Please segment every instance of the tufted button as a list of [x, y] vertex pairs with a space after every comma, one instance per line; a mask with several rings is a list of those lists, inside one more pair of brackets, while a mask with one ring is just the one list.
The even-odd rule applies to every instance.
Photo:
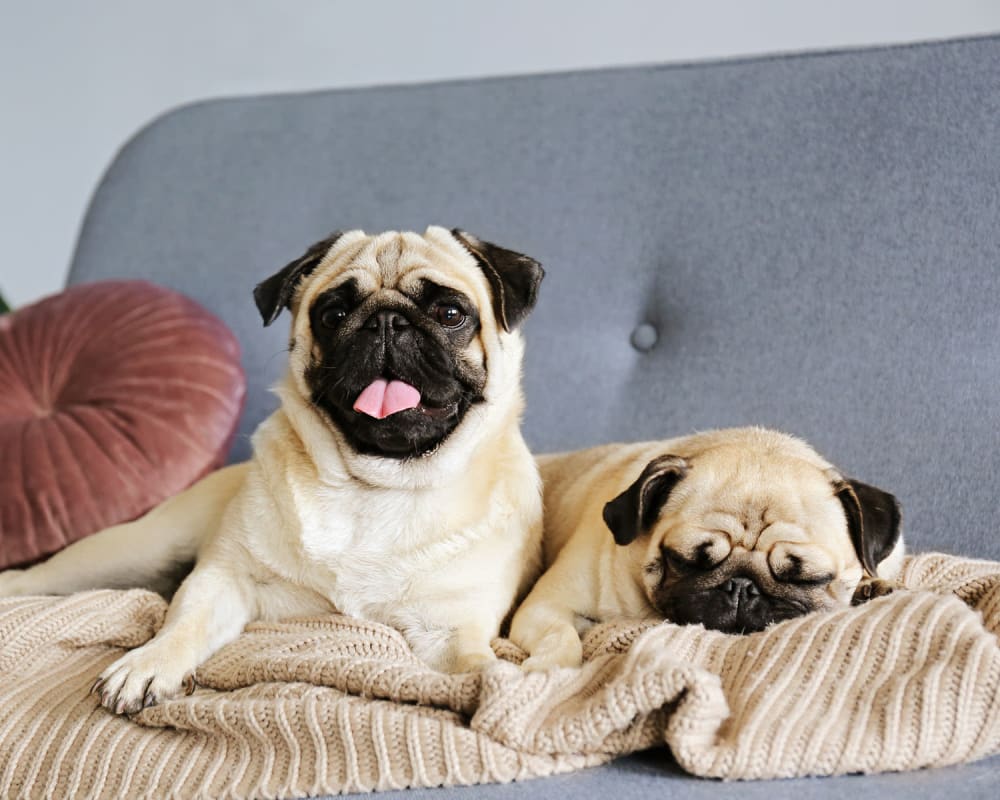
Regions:
[[658, 341], [658, 332], [655, 326], [649, 323], [642, 323], [635, 328], [631, 334], [630, 341], [633, 347], [637, 350], [644, 353], [651, 351]]

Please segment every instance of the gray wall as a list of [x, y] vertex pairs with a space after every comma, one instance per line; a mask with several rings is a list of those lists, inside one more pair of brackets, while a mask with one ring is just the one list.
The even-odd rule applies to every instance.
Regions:
[[1000, 30], [1000, 3], [996, 0], [697, 0], [621, 0], [610, 4], [575, 0], [506, 0], [502, 4], [451, 0], [348, 2], [341, 0], [176, 0], [166, 3], [102, 0], [80, 4], [56, 0], [0, 1], [0, 95], [3, 99], [0, 139], [0, 289], [14, 305], [26, 303], [62, 286], [83, 210], [98, 177], [122, 142], [150, 118], [181, 103], [221, 95], [418, 81], [715, 57], [940, 38]]

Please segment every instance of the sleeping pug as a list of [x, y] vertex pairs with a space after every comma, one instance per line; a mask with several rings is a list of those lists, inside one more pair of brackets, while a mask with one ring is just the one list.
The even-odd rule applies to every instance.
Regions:
[[818, 610], [836, 609], [890, 591], [904, 556], [897, 499], [880, 489], [846, 478], [802, 440], [760, 427], [708, 432], [661, 442], [614, 445], [539, 458], [544, 488], [544, 546], [547, 569], [512, 619], [511, 638], [530, 654], [524, 665], [528, 670], [581, 664], [581, 633], [592, 624], [617, 617], [660, 617], [679, 624], [692, 623], [730, 633], [757, 632], [770, 624]]

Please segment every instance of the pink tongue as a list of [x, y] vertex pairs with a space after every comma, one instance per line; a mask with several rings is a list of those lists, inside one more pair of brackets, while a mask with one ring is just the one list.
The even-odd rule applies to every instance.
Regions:
[[420, 393], [416, 388], [404, 382], [396, 380], [388, 382], [380, 377], [367, 386], [358, 397], [353, 407], [355, 411], [371, 416], [377, 419], [382, 419], [398, 412], [414, 408], [419, 404], [421, 398]]

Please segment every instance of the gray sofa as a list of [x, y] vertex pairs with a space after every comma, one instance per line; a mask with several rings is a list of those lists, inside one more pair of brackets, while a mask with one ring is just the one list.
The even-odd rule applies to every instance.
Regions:
[[[467, 82], [210, 101], [174, 111], [153, 122], [125, 145], [94, 194], [71, 270], [70, 284], [119, 276], [145, 277], [184, 291], [221, 315], [242, 341], [250, 395], [232, 458], [246, 457], [249, 433], [275, 404], [266, 390], [284, 368], [285, 329], [262, 329], [250, 295], [252, 286], [332, 228], [424, 228], [429, 222], [461, 227], [539, 258], [549, 271], [528, 326], [526, 436], [537, 451], [574, 448], [606, 441], [664, 437], [712, 427], [757, 423], [801, 434], [850, 474], [893, 490], [902, 501], [910, 548], [1000, 557], [1000, 37], [915, 46]], [[1000, 789], [1000, 758], [964, 767], [907, 774], [751, 784], [720, 784], [682, 776], [665, 751], [652, 751], [585, 773], [509, 786], [422, 791], [404, 796], [592, 796], [769, 797], [777, 793], [838, 797], [851, 792], [996, 798]]]

